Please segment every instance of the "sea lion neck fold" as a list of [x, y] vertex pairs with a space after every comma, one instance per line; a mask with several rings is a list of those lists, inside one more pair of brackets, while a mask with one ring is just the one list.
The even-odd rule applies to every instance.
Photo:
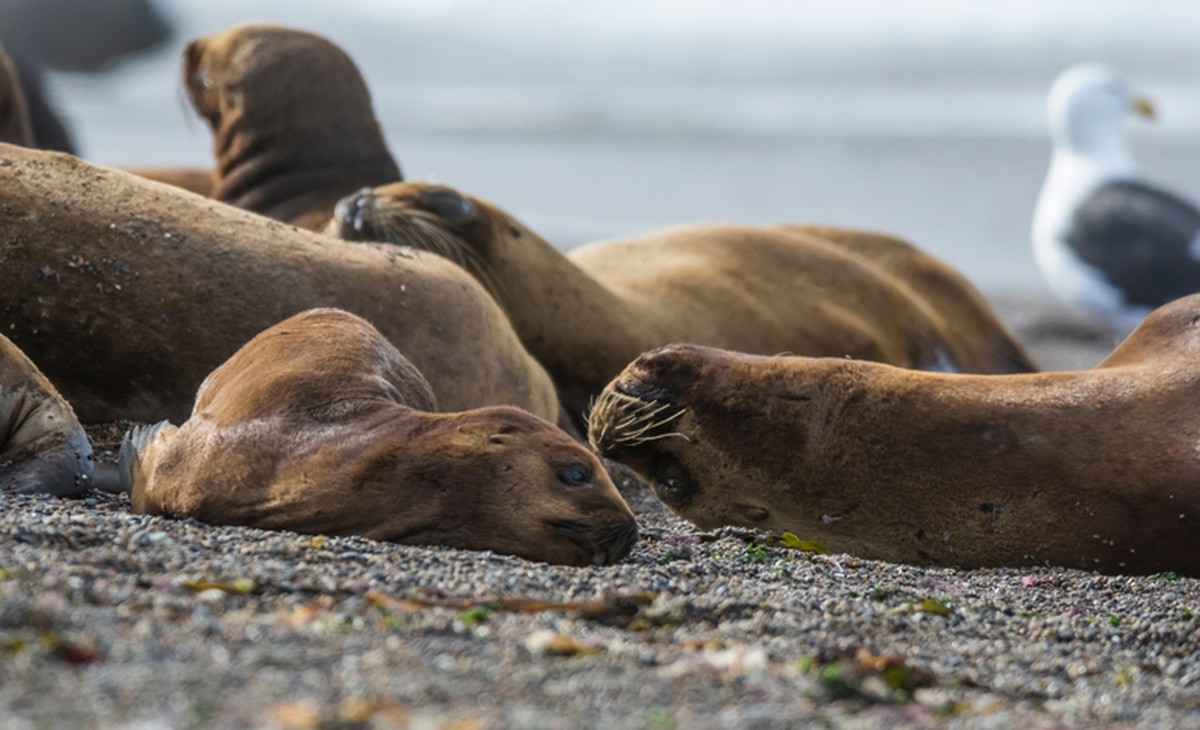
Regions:
[[183, 53], [183, 76], [188, 95], [197, 112], [209, 122], [214, 134], [214, 153], [217, 158], [213, 194], [216, 199], [311, 229], [323, 224], [338, 199], [365, 185], [378, 185], [401, 179], [400, 170], [387, 150], [365, 83], [353, 62], [341, 49], [320, 36], [271, 25], [242, 25], [193, 41]]

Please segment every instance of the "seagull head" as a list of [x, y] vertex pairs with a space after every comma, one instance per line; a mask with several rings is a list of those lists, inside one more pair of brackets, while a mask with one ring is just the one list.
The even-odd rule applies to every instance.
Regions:
[[1048, 101], [1050, 128], [1056, 147], [1084, 156], [1102, 159], [1107, 158], [1124, 161], [1130, 156], [1122, 125], [1124, 120], [1131, 114], [1154, 119], [1154, 106], [1148, 99], [1137, 94], [1119, 73], [1105, 65], [1089, 63], [1074, 66], [1061, 73], [1053, 84]]

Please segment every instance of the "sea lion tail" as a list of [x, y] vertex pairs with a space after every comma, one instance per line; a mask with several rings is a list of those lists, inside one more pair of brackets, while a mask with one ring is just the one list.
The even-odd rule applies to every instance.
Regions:
[[123, 490], [133, 495], [143, 493], [148, 485], [150, 474], [160, 451], [179, 428], [164, 420], [152, 425], [137, 426], [126, 432], [121, 444], [118, 455], [118, 469]]

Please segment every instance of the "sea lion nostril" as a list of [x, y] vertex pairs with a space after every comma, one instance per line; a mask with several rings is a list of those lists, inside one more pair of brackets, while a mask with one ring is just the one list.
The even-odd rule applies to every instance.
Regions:
[[623, 377], [614, 384], [614, 389], [620, 393], [643, 401], [667, 404], [673, 402], [673, 392], [659, 385], [650, 383], [639, 378]]
[[342, 236], [347, 238], [354, 237], [360, 237], [364, 234], [366, 226], [365, 213], [373, 200], [374, 194], [370, 188], [364, 188], [358, 192], [339, 200], [335, 207], [334, 217], [340, 224]]

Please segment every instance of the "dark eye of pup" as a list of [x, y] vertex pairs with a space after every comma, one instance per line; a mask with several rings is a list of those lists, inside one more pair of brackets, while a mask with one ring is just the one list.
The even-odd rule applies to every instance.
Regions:
[[578, 463], [563, 466], [558, 468], [557, 475], [560, 481], [570, 486], [583, 486], [589, 484], [592, 479], [592, 471], [588, 466]]
[[419, 199], [420, 205], [452, 225], [460, 225], [469, 221], [473, 216], [473, 207], [470, 201], [456, 191], [445, 188], [432, 188], [421, 191]]

